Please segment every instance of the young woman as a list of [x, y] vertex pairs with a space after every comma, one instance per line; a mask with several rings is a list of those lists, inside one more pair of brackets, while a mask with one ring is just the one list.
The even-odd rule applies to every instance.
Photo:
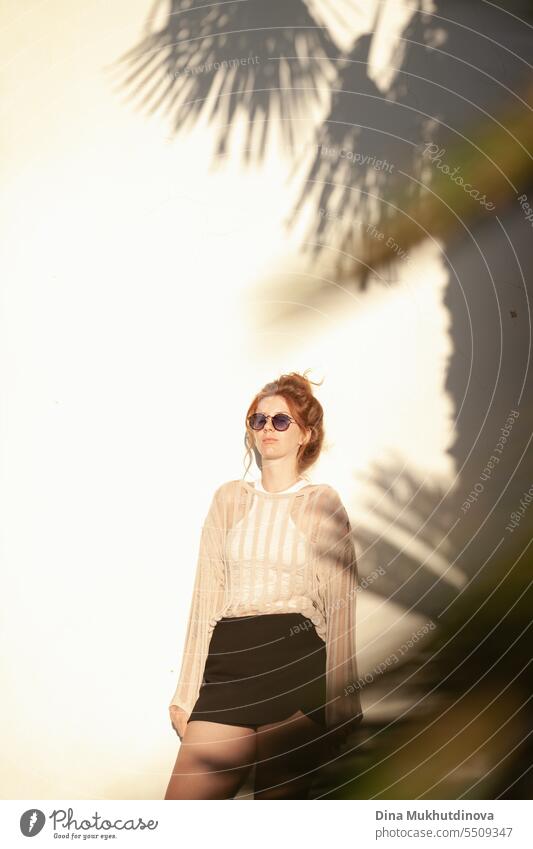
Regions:
[[249, 460], [254, 449], [262, 474], [254, 482], [231, 480], [216, 488], [202, 531], [195, 583], [179, 680], [169, 708], [171, 722], [182, 742], [164, 799], [233, 799], [251, 767], [255, 765], [254, 799], [307, 798], [315, 773], [362, 718], [355, 647], [355, 597], [358, 584], [356, 559], [348, 514], [333, 486], [310, 483], [303, 474], [319, 457], [323, 441], [323, 411], [306, 376], [292, 372], [265, 386], [252, 401], [246, 416], [246, 443]]

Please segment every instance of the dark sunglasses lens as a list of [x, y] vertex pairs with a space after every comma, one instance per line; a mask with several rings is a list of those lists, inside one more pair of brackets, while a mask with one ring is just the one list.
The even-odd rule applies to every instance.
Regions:
[[275, 429], [279, 431], [283, 431], [287, 430], [290, 424], [290, 417], [284, 414], [277, 414], [273, 417], [272, 422]]
[[259, 430], [263, 428], [266, 422], [266, 417], [262, 414], [255, 413], [257, 414], [252, 414], [249, 418], [249, 423], [251, 428], [255, 430]]

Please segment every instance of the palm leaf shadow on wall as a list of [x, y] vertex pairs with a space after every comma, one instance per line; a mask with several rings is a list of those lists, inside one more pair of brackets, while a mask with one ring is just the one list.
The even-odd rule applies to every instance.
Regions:
[[[260, 163], [266, 154], [270, 131], [278, 133], [284, 150], [294, 157], [295, 201], [284, 222], [288, 231], [300, 226], [307, 203], [301, 249], [312, 270], [319, 256], [332, 266], [333, 273], [353, 287], [365, 289], [370, 278], [390, 287], [409, 258], [409, 249], [433, 234], [444, 219], [450, 222], [449, 230], [462, 231], [462, 220], [488, 214], [474, 201], [466, 208], [464, 192], [453, 198], [450, 209], [436, 197], [432, 214], [426, 211], [434, 183], [440, 178], [439, 193], [446, 188], [441, 175], [422, 153], [431, 142], [449, 149], [462, 139], [459, 165], [468, 171], [472, 155], [482, 164], [481, 183], [494, 182], [483, 137], [476, 139], [468, 125], [499, 114], [523, 83], [527, 66], [504, 45], [522, 39], [525, 23], [479, 1], [466, 5], [452, 0], [416, 0], [401, 33], [390, 34], [389, 83], [377, 84], [372, 71], [371, 51], [387, 38], [387, 4], [377, 2], [369, 31], [358, 37], [346, 54], [339, 50], [304, 0], [269, 2], [257, 0], [202, 4], [188, 0], [154, 0], [141, 42], [108, 67], [119, 74], [120, 82], [150, 115], [161, 109], [171, 117], [173, 134], [192, 129], [202, 117], [208, 121], [215, 135], [214, 161], [231, 153], [247, 163]], [[231, 131], [242, 116], [245, 130], [241, 140]], [[503, 143], [515, 145], [503, 128]]]
[[141, 96], [141, 104], [151, 115], [160, 108], [171, 115], [174, 133], [192, 128], [201, 116], [208, 119], [216, 135], [216, 157], [229, 153], [231, 126], [239, 115], [246, 116], [247, 124], [241, 155], [246, 162], [260, 161], [265, 156], [270, 122], [275, 122], [280, 131], [283, 144], [291, 150], [299, 141], [299, 127], [304, 127], [335, 73], [331, 60], [339, 54], [325, 27], [319, 25], [302, 0], [286, 0], [282, 3], [266, 3], [262, 0], [247, 0], [233, 3], [199, 4], [184, 0], [171, 0], [167, 16], [162, 26], [153, 28], [159, 9], [168, 3], [156, 0], [145, 24], [145, 35], [139, 44], [121, 56], [109, 69], [121, 71], [124, 63], [131, 69], [120, 84], [133, 89], [132, 96]]

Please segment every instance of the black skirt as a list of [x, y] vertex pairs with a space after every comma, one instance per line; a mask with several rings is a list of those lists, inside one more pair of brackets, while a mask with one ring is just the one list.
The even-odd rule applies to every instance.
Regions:
[[286, 719], [299, 709], [325, 729], [326, 677], [326, 649], [324, 641], [319, 637], [311, 620], [300, 613], [277, 613], [235, 617], [223, 617], [216, 624], [211, 639], [198, 698], [188, 720], [200, 720], [253, 727]]

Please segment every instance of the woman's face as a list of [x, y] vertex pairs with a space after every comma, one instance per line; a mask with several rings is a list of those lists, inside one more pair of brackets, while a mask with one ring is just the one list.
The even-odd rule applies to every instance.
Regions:
[[[291, 459], [295, 462], [299, 448], [299, 444], [307, 442], [311, 434], [311, 430], [302, 430], [296, 422], [291, 422], [287, 431], [277, 431], [269, 418], [261, 431], [252, 431], [257, 449], [264, 461], [272, 460]], [[273, 416], [277, 413], [285, 413], [294, 418], [284, 397], [279, 395], [265, 397], [260, 401], [255, 411], [266, 415]]]

